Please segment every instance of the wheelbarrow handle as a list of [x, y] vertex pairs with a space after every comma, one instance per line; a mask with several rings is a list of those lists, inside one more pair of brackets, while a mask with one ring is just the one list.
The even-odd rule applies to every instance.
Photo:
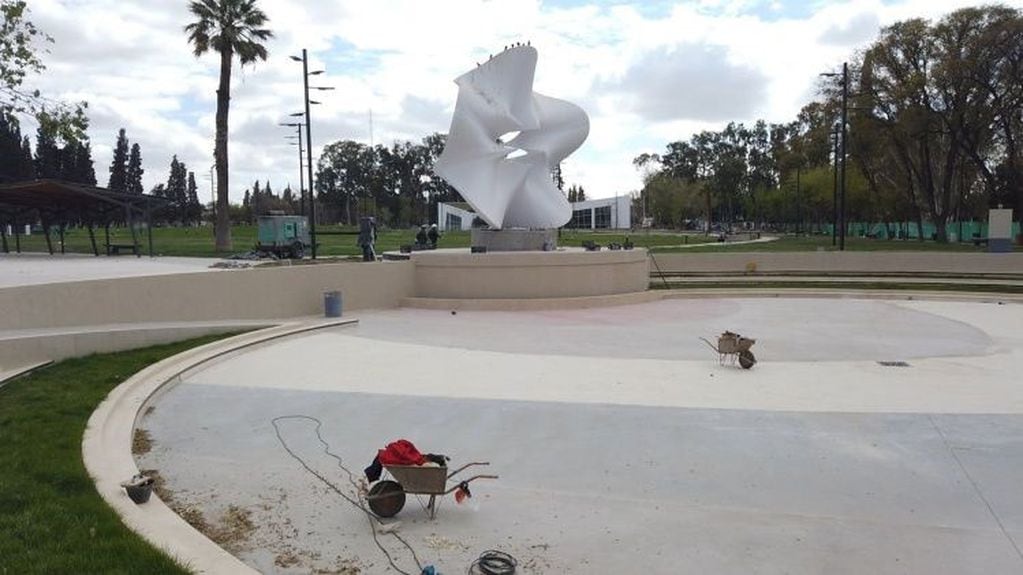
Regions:
[[445, 495], [449, 494], [459, 488], [461, 483], [469, 483], [477, 479], [497, 479], [500, 477], [497, 475], [481, 475], [483, 474], [473, 476], [463, 481], [444, 492], [444, 496]]
[[713, 350], [718, 353], [721, 353], [718, 347], [714, 345], [708, 340], [702, 337], [698, 338], [703, 341]]
[[449, 479], [455, 475], [463, 471], [469, 467], [479, 465], [489, 465], [491, 462], [471, 462], [453, 471], [447, 475]]

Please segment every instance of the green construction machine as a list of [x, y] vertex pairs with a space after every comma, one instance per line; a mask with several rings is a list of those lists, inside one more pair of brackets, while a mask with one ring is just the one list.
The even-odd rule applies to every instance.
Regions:
[[307, 249], [311, 246], [309, 232], [308, 219], [304, 216], [270, 214], [258, 217], [257, 251], [272, 254], [279, 258], [303, 259]]

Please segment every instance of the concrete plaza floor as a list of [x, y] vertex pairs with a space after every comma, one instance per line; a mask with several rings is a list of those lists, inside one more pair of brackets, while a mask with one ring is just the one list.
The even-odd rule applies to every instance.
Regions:
[[210, 265], [224, 260], [212, 258], [159, 257], [152, 258], [148, 257], [123, 256], [113, 257], [76, 254], [51, 255], [42, 253], [0, 254], [0, 288], [75, 281], [173, 274], [202, 271], [216, 271]]
[[[139, 423], [155, 441], [150, 453], [137, 457], [140, 469], [158, 469], [178, 505], [201, 511], [212, 524], [232, 505], [249, 512], [256, 529], [234, 552], [261, 572], [391, 573], [363, 514], [304, 470], [278, 443], [271, 418], [301, 414], [321, 419], [323, 439], [356, 477], [383, 445], [400, 437], [452, 458], [451, 465], [488, 459], [500, 479], [473, 482], [474, 497], [460, 506], [447, 496], [433, 521], [413, 495], [396, 519], [422, 564], [435, 564], [442, 573], [462, 573], [479, 553], [492, 547], [512, 553], [526, 573], [1023, 573], [1023, 389], [1017, 372], [1023, 358], [1023, 306], [1016, 304], [825, 299], [729, 299], [673, 300], [613, 308], [536, 312], [448, 312], [408, 309], [359, 313], [360, 325], [286, 340], [241, 352], [187, 375], [158, 399]], [[278, 422], [283, 439], [306, 463], [347, 492], [355, 493], [345, 473], [319, 444], [311, 420], [289, 419]], [[755, 338], [758, 363], [751, 371], [724, 364], [696, 336], [710, 337], [726, 328]], [[405, 571], [419, 573], [410, 552], [388, 534], [379, 540]], [[886, 367], [878, 361], [904, 361], [905, 367]]]

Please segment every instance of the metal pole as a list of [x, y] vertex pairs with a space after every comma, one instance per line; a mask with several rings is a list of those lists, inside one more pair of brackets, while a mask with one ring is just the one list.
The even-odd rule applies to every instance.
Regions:
[[796, 195], [796, 235], [798, 236], [801, 232], [802, 215], [801, 202], [801, 184], [800, 180], [801, 176], [801, 166], [797, 166]]
[[305, 216], [306, 212], [305, 203], [304, 175], [302, 161], [303, 154], [302, 137], [302, 126], [300, 122], [297, 127], [298, 131], [299, 168], [300, 178], [300, 215]]
[[834, 137], [834, 153], [833, 176], [833, 197], [832, 230], [832, 245], [837, 246], [838, 210], [838, 173], [839, 151], [839, 132], [836, 130], [831, 133]]
[[152, 224], [152, 209], [150, 205], [150, 201], [147, 199], [145, 203], [145, 214], [147, 229], [149, 257], [154, 257]]
[[306, 137], [307, 145], [306, 150], [309, 187], [310, 207], [310, 234], [312, 246], [311, 256], [314, 261], [317, 257], [316, 222], [315, 199], [315, 192], [312, 167], [311, 148], [311, 121], [309, 91], [307, 54], [307, 50], [303, 48], [302, 52], [303, 72], [305, 103]]
[[842, 110], [841, 129], [841, 153], [839, 215], [839, 223], [841, 227], [839, 234], [839, 250], [843, 252], [845, 248], [846, 224], [845, 204], [846, 196], [846, 163], [847, 141], [848, 94], [848, 64], [843, 62]]

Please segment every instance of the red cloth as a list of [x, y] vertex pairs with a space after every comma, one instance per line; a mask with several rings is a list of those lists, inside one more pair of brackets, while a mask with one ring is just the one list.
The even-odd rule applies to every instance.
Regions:
[[386, 448], [378, 451], [378, 459], [381, 464], [386, 465], [422, 465], [426, 459], [409, 440], [401, 439], [387, 445]]

